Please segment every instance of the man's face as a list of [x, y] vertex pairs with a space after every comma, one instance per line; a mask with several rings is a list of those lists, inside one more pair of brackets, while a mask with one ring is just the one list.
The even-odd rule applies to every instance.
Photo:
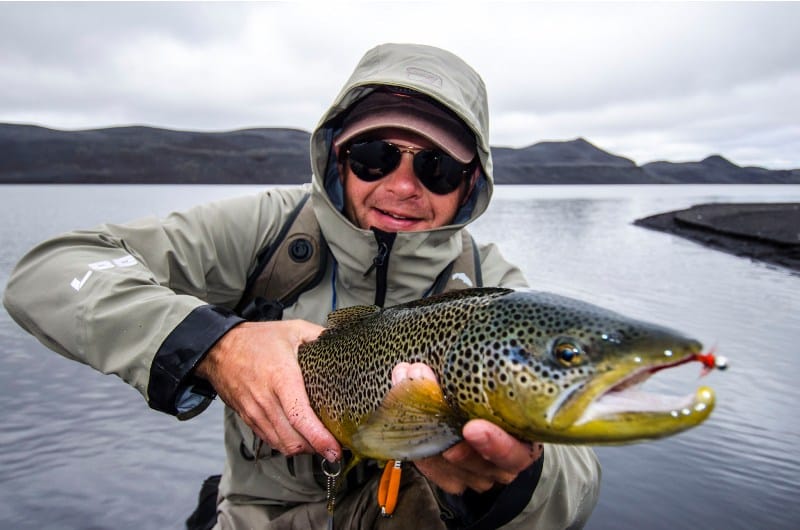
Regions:
[[[413, 156], [406, 152], [402, 156], [399, 166], [393, 171], [379, 180], [372, 182], [363, 181], [353, 174], [346, 160], [339, 168], [344, 192], [344, 212], [348, 219], [360, 228], [367, 229], [374, 227], [386, 232], [419, 231], [440, 227], [451, 223], [460, 207], [465, 202], [473, 182], [463, 184], [454, 191], [445, 195], [437, 195], [426, 188], [415, 175], [413, 168]], [[400, 146], [416, 148], [435, 148], [434, 144], [414, 133], [399, 129], [386, 129], [369, 134], [371, 138], [382, 139]]]

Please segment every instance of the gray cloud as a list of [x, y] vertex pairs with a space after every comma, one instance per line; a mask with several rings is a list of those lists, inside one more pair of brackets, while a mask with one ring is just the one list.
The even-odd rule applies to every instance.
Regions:
[[311, 130], [365, 49], [383, 41], [422, 42], [453, 50], [479, 70], [489, 87], [494, 145], [525, 146], [544, 139], [568, 139], [580, 136], [640, 163], [658, 159], [693, 160], [718, 152], [745, 166], [799, 167], [800, 63], [795, 57], [800, 46], [800, 3], [659, 3], [635, 4], [465, 3], [458, 11], [449, 3], [324, 3], [57, 3], [0, 3], [0, 121], [34, 123], [59, 128], [84, 128], [136, 123], [175, 128], [217, 130], [256, 126], [288, 126]]

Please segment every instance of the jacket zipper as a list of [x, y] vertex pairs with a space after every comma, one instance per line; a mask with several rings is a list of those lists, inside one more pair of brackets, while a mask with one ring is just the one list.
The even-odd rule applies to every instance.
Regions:
[[383, 307], [385, 303], [388, 285], [388, 267], [389, 255], [396, 237], [396, 233], [384, 232], [376, 228], [372, 228], [378, 247], [377, 253], [374, 257], [371, 264], [363, 276], [365, 277], [374, 271], [376, 272], [375, 306]]

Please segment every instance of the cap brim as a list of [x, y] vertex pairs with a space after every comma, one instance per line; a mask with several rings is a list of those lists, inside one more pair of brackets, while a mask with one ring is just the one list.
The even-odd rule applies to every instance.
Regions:
[[440, 148], [455, 159], [466, 164], [473, 160], [476, 153], [474, 137], [462, 122], [432, 104], [419, 99], [388, 94], [372, 94], [356, 105], [346, 120], [342, 131], [334, 140], [334, 145], [338, 148], [359, 137], [380, 129], [398, 129], [410, 131], [421, 136]]

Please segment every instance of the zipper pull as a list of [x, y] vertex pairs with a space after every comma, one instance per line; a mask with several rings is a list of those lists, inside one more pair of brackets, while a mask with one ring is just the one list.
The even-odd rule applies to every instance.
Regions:
[[364, 277], [368, 276], [376, 267], [382, 267], [389, 252], [389, 247], [384, 241], [379, 244], [378, 252], [374, 258], [373, 257], [372, 263], [363, 276]]

